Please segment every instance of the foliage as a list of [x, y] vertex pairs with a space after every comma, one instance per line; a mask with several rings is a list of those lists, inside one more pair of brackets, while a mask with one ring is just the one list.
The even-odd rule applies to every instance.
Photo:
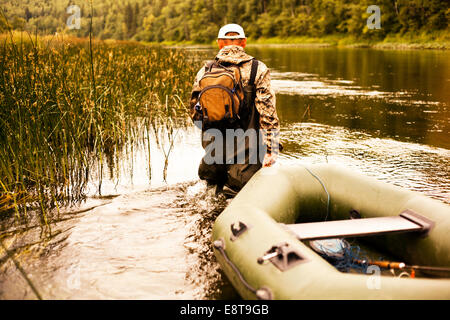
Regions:
[[[97, 38], [128, 39], [141, 40], [154, 42], [171, 41], [211, 42], [216, 37], [218, 29], [226, 23], [239, 23], [245, 28], [248, 35], [252, 39], [274, 37], [282, 38], [303, 36], [318, 37], [333, 34], [346, 35], [360, 39], [381, 40], [390, 34], [399, 34], [448, 30], [450, 14], [447, 1], [432, 0], [270, 0], [127, 0], [123, 2], [111, 0], [95, 0], [94, 4], [93, 33]], [[66, 9], [71, 3], [80, 6], [83, 18], [80, 30], [73, 30], [69, 33], [78, 36], [88, 36], [88, 1], [74, 0], [0, 0], [0, 5], [6, 12], [10, 25], [15, 29], [24, 29], [46, 34], [65, 31], [67, 17]], [[365, 24], [369, 15], [366, 11], [369, 5], [378, 5], [381, 10], [381, 30], [369, 30]], [[5, 23], [0, 21], [0, 29], [5, 29]]]

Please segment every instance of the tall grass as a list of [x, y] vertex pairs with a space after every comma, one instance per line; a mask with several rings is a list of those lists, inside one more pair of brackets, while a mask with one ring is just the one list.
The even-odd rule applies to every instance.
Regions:
[[[92, 50], [90, 50], [90, 39], [52, 37], [37, 38], [22, 34], [0, 35], [0, 212], [14, 211], [19, 221], [26, 218], [28, 209], [39, 207], [42, 224], [48, 224], [49, 209], [82, 199], [91, 171], [97, 168], [102, 173], [104, 160], [112, 162], [115, 155], [132, 139], [145, 139], [156, 122], [160, 125], [170, 118], [170, 123], [186, 116], [185, 100], [191, 87], [194, 69], [182, 51], [142, 45], [137, 43], [113, 41], [105, 42], [92, 40]], [[136, 131], [138, 119], [144, 123], [145, 130]], [[101, 193], [101, 174], [98, 182]]]

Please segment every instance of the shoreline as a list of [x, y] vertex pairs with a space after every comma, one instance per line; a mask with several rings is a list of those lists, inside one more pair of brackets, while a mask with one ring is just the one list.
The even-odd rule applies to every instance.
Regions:
[[366, 48], [381, 49], [404, 50], [430, 49], [445, 50], [450, 50], [450, 32], [441, 32], [432, 34], [402, 35], [389, 35], [382, 39], [373, 40], [367, 39], [358, 39], [350, 36], [334, 35], [325, 36], [320, 38], [310, 37], [302, 37], [272, 38], [249, 39], [249, 46], [261, 46], [259, 45], [276, 46], [305, 47], [327, 47], [350, 48]]
[[[443, 51], [450, 50], [450, 43], [443, 44], [435, 43], [425, 43], [421, 44], [413, 43], [382, 42], [371, 44], [360, 43], [348, 44], [318, 43], [285, 43], [258, 42], [247, 44], [247, 47], [256, 47], [291, 48], [331, 48], [364, 49], [391, 50], [441, 50]], [[215, 48], [216, 44], [169, 44], [161, 43], [162, 46], [171, 49], [202, 49]], [[155, 46], [155, 43], [151, 44]]]
[[[384, 39], [374, 40], [369, 40], [357, 39], [353, 37], [338, 35], [330, 35], [322, 37], [286, 37], [282, 38], [276, 37], [253, 39], [249, 37], [247, 47], [299, 47], [330, 48], [366, 48], [388, 50], [450, 50], [450, 32], [439, 32], [441, 33], [429, 34], [407, 35], [388, 35]], [[191, 41], [183, 41], [179, 42], [171, 41], [154, 42], [130, 40], [123, 40], [94, 38], [95, 41], [123, 43], [133, 42], [150, 46], [160, 46], [168, 48], [193, 49], [205, 49], [217, 46], [216, 41], [202, 43], [198, 43]], [[74, 37], [68, 34], [62, 33], [55, 35], [39, 35], [38, 37], [42, 39], [86, 39], [84, 38]], [[27, 41], [29, 40], [27, 36], [21, 37], [21, 33], [13, 31], [13, 37]], [[5, 33], [1, 33], [0, 38], [8, 38], [12, 35]]]
[[266, 41], [268, 42], [261, 42], [257, 41], [254, 43], [250, 43], [246, 46], [251, 47], [263, 47], [261, 46], [270, 47], [302, 47], [306, 48], [310, 47], [315, 48], [367, 48], [372, 49], [395, 50], [450, 50], [450, 43], [436, 43], [432, 42], [428, 43], [413, 43], [391, 42], [379, 42], [370, 44], [368, 43], [353, 43], [347, 44], [325, 43], [316, 42], [298, 43], [281, 43]]
[[[268, 40], [251, 42], [250, 40], [246, 47], [272, 47], [308, 48], [343, 48], [366, 49], [393, 50], [450, 50], [450, 43], [434, 43], [436, 42], [421, 43], [386, 42], [378, 42], [369, 44], [367, 43], [352, 43], [346, 44], [332, 43], [310, 42], [301, 43], [303, 42], [294, 43], [288, 42], [284, 43], [276, 42], [271, 42], [269, 38]], [[200, 49], [215, 48], [216, 44], [200, 44], [190, 43], [168, 44], [163, 42], [159, 44], [163, 46], [163, 47], [175, 49]], [[158, 43], [146, 43], [153, 45]]]
[[[321, 37], [290, 37], [280, 38], [276, 37], [253, 39], [249, 37], [247, 47], [288, 47], [343, 48], [366, 48], [392, 50], [450, 50], [450, 32], [441, 32], [433, 34], [402, 35], [387, 35], [384, 39], [372, 40], [357, 39], [353, 37], [338, 35], [332, 35]], [[208, 48], [212, 46], [216, 47], [215, 41], [208, 43], [195, 43], [191, 41], [178, 42], [164, 41], [158, 44], [172, 48], [197, 49]]]

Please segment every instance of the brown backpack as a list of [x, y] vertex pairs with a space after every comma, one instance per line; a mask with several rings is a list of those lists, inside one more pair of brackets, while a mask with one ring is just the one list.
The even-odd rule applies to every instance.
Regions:
[[214, 61], [206, 66], [204, 76], [200, 79], [199, 84], [201, 90], [198, 98], [198, 102], [194, 109], [202, 115], [203, 124], [210, 127], [215, 127], [228, 126], [232, 125], [238, 121], [240, 117], [240, 111], [243, 105], [244, 97], [244, 91], [242, 86], [240, 68], [236, 65], [224, 65]]

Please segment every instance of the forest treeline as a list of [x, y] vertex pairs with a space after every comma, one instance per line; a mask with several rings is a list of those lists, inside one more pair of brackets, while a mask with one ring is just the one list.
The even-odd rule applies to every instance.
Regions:
[[[127, 0], [123, 1], [109, 0], [93, 0], [93, 11], [92, 28], [94, 36], [103, 39], [129, 39], [145, 41], [176, 41], [209, 42], [216, 38], [219, 27], [227, 23], [238, 23], [244, 27], [248, 36], [254, 39], [276, 37], [280, 38], [301, 36], [320, 37], [327, 35], [340, 34], [357, 38], [381, 40], [388, 35], [403, 34], [432, 33], [436, 31], [449, 29], [450, 11], [448, 1], [438, 0]], [[76, 36], [87, 36], [89, 32], [91, 8], [87, 0], [0, 0], [0, 4], [3, 12], [0, 19], [0, 32], [8, 29], [27, 30], [33, 33], [48, 34], [65, 31]], [[379, 5], [381, 14], [381, 29], [368, 29], [366, 22], [371, 13], [367, 13], [367, 8], [371, 5]], [[80, 9], [81, 22], [80, 29], [68, 30], [67, 22], [71, 15], [66, 9], [71, 5], [77, 5]]]

